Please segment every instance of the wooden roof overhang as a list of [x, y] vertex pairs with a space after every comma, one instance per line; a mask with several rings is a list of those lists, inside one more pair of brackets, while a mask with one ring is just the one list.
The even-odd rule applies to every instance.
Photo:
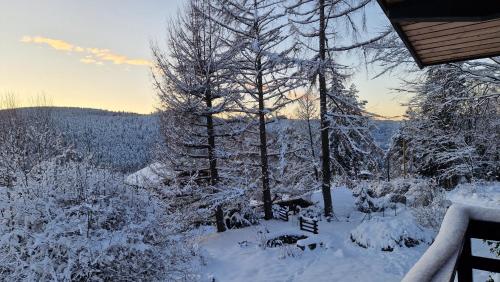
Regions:
[[500, 56], [500, 0], [377, 0], [380, 5], [420, 68], [431, 65], [497, 56]]

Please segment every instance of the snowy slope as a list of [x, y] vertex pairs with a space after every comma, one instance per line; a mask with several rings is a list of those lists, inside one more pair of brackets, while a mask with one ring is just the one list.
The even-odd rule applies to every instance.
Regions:
[[[219, 233], [213, 233], [201, 237], [199, 244], [206, 258], [206, 264], [203, 269], [205, 281], [265, 281], [400, 281], [429, 247], [435, 235], [435, 231], [418, 226], [409, 210], [401, 210], [397, 214], [387, 213], [383, 216], [378, 213], [373, 214], [371, 219], [364, 218], [365, 215], [355, 209], [355, 201], [350, 190], [343, 188], [332, 189], [335, 214], [339, 220], [330, 222], [323, 220], [319, 222], [319, 236], [300, 231], [297, 217], [291, 216], [289, 222], [274, 220], [263, 222], [258, 226]], [[446, 196], [455, 203], [470, 204], [494, 207], [500, 207], [500, 187], [498, 183], [488, 184], [462, 185]], [[262, 247], [267, 240], [285, 234], [310, 236], [316, 242], [323, 242], [322, 246], [315, 249], [302, 251], [293, 245], [274, 248]], [[393, 242], [406, 233], [421, 241], [419, 245], [409, 248], [403, 243], [399, 244]], [[485, 244], [479, 240], [473, 240], [474, 254], [487, 257], [492, 255]], [[484, 281], [489, 277], [487, 272], [473, 272], [477, 281]], [[322, 206], [321, 192], [315, 192], [312, 196], [313, 201]], [[357, 236], [356, 241], [366, 242], [367, 248], [360, 247], [350, 239], [353, 234]], [[380, 250], [389, 243], [393, 250], [389, 252]]]

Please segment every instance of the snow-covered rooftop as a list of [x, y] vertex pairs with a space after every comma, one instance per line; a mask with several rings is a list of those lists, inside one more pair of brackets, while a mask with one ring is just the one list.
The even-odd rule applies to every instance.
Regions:
[[148, 187], [160, 184], [162, 182], [167, 178], [170, 178], [174, 176], [172, 170], [164, 164], [160, 163], [154, 163], [136, 172], [129, 175], [125, 178], [125, 183], [132, 186], [144, 187]]

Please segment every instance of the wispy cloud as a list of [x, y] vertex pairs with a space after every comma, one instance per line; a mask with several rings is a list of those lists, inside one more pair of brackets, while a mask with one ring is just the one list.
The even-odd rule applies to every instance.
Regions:
[[30, 36], [23, 36], [20, 42], [35, 44], [45, 44], [56, 50], [72, 53], [81, 53], [85, 56], [79, 60], [85, 64], [92, 64], [101, 65], [107, 62], [119, 65], [148, 66], [152, 65], [150, 61], [144, 59], [130, 58], [124, 55], [117, 54], [108, 49], [95, 48], [89, 47], [83, 47], [72, 44], [63, 40], [57, 39], [47, 38], [39, 36], [32, 37]]

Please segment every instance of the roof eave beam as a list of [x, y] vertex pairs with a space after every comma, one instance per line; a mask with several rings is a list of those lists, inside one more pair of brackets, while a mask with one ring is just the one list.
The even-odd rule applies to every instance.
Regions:
[[385, 11], [390, 20], [396, 22], [409, 22], [413, 21], [424, 22], [429, 22], [482, 21], [496, 19], [500, 18], [500, 6], [498, 0], [477, 0], [472, 3], [468, 0], [407, 0], [390, 4], [385, 1], [381, 1], [385, 7]]

